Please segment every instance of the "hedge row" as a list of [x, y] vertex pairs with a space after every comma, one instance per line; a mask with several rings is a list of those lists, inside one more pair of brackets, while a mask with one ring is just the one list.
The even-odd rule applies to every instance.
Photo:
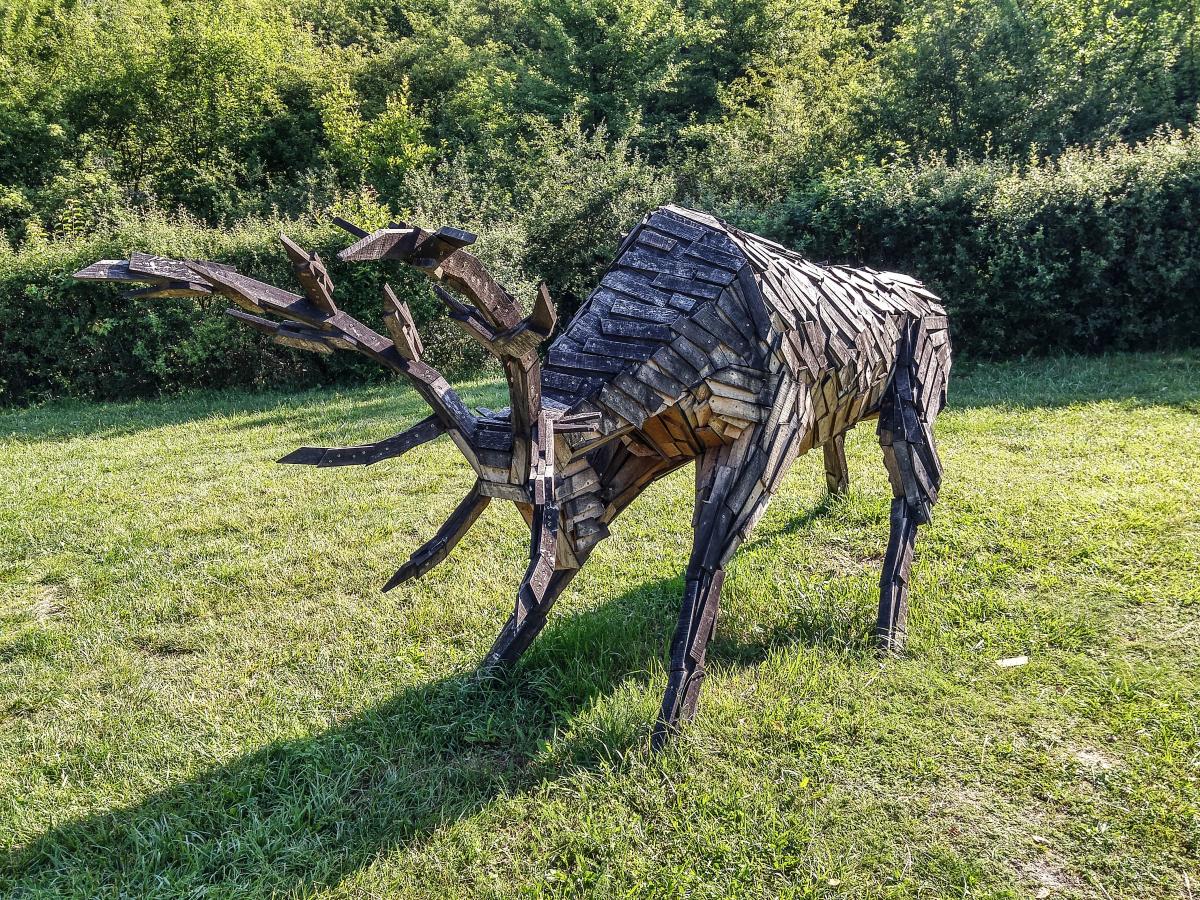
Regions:
[[[736, 222], [765, 231], [813, 257], [914, 273], [945, 298], [952, 317], [957, 353], [967, 357], [1001, 357], [1037, 353], [1176, 348], [1200, 344], [1200, 135], [1170, 133], [1133, 147], [1070, 151], [1053, 162], [1016, 166], [985, 163], [847, 169], [800, 188], [782, 208], [729, 214]], [[29, 243], [18, 252], [0, 246], [0, 403], [20, 403], [67, 395], [115, 400], [198, 386], [312, 384], [382, 377], [382, 371], [349, 353], [323, 357], [280, 348], [218, 314], [221, 301], [125, 300], [116, 287], [72, 282], [69, 273], [101, 257], [124, 257], [131, 249], [229, 262], [245, 273], [282, 286], [295, 283], [277, 241], [278, 224], [258, 223], [220, 231], [156, 219], [133, 224], [88, 241]], [[555, 285], [566, 311], [578, 300], [569, 285], [591, 283], [608, 247], [598, 247], [612, 222], [635, 215], [630, 204], [600, 212], [571, 206], [578, 228], [565, 221], [541, 241], [500, 213], [493, 226], [481, 225], [480, 253], [493, 261], [502, 279], [526, 296], [539, 276]], [[333, 258], [348, 238], [328, 225], [290, 223], [287, 231], [330, 263], [340, 304], [370, 324], [378, 321], [383, 266], [342, 266]], [[411, 303], [432, 363], [457, 373], [483, 366], [484, 355], [447, 321], [421, 278], [388, 269], [398, 292]], [[597, 253], [576, 252], [556, 262], [537, 248], [561, 244], [561, 233], [588, 235]], [[527, 272], [533, 258], [555, 271]]]
[[781, 238], [815, 258], [895, 269], [919, 275], [948, 303], [956, 347], [972, 357], [1005, 357], [1045, 353], [1167, 349], [1200, 344], [1200, 131], [1187, 135], [1167, 132], [1142, 144], [1098, 150], [1073, 149], [1051, 162], [1011, 166], [978, 162], [952, 166], [940, 163], [842, 172], [829, 175], [793, 198], [778, 228]]
[[[86, 241], [29, 244], [18, 253], [0, 251], [0, 400], [7, 405], [70, 395], [99, 399], [125, 399], [196, 387], [314, 385], [346, 380], [361, 381], [383, 378], [386, 371], [352, 352], [321, 355], [280, 347], [221, 313], [230, 304], [221, 298], [137, 300], [121, 297], [130, 286], [75, 282], [69, 274], [100, 258], [126, 258], [133, 249], [176, 257], [214, 259], [234, 265], [240, 272], [270, 283], [299, 291], [278, 239], [279, 224], [256, 223], [225, 231], [150, 221]], [[335, 281], [335, 300], [347, 311], [380, 330], [381, 290], [385, 277], [412, 308], [427, 347], [429, 361], [450, 371], [478, 370], [484, 363], [483, 352], [447, 321], [421, 278], [390, 267], [339, 264], [334, 255], [352, 240], [334, 227], [303, 223], [287, 223], [288, 236], [323, 256]]]

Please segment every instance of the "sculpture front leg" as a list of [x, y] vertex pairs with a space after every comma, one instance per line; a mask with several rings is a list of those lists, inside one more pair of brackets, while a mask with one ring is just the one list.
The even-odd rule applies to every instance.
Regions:
[[512, 613], [480, 667], [480, 674], [485, 676], [498, 675], [510, 669], [521, 657], [546, 624], [548, 614], [555, 602], [579, 570], [574, 568], [554, 571], [539, 601]]

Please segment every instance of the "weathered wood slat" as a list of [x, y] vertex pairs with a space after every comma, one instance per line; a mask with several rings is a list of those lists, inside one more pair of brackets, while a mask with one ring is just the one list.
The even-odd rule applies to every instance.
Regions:
[[670, 328], [661, 324], [640, 322], [632, 322], [614, 318], [604, 320], [601, 324], [601, 332], [606, 336], [614, 336], [634, 338], [645, 341], [668, 341], [672, 338], [673, 334]]
[[611, 308], [612, 314], [660, 324], [669, 324], [680, 315], [680, 312], [672, 308], [663, 308], [642, 303], [621, 300], [614, 303]]
[[594, 373], [614, 373], [622, 370], [624, 363], [620, 360], [598, 355], [555, 348], [550, 351], [548, 358], [551, 365], [562, 368]]
[[670, 301], [671, 297], [669, 292], [665, 292], [653, 286], [652, 280], [641, 278], [630, 272], [622, 271], [610, 271], [602, 279], [601, 284], [619, 293], [660, 306], [666, 306]]
[[641, 361], [647, 358], [657, 349], [655, 345], [644, 342], [609, 340], [597, 337], [590, 340], [583, 346], [586, 353], [609, 356], [623, 359]]

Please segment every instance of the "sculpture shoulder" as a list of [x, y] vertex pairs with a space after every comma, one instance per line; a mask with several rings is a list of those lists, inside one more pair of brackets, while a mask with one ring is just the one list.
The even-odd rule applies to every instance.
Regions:
[[569, 407], [592, 395], [624, 373], [633, 373], [659, 350], [679, 339], [679, 329], [705, 306], [713, 304], [740, 277], [751, 278], [746, 257], [720, 221], [705, 214], [670, 206], [654, 210], [624, 236], [614, 259], [594, 291], [551, 346], [543, 376], [543, 387], [549, 397]]
[[819, 264], [769, 239], [735, 229], [730, 229], [731, 236], [749, 258], [765, 300], [770, 307], [785, 318], [797, 321], [815, 321], [822, 318], [821, 311], [827, 308], [855, 319], [894, 316], [945, 315], [938, 297], [917, 280], [907, 275], [865, 267]]

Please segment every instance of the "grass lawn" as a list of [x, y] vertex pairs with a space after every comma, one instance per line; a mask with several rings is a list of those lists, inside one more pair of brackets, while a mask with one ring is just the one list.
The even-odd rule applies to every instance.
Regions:
[[[643, 896], [1200, 898], [1200, 356], [1178, 355], [1055, 360], [960, 370], [938, 432], [948, 478], [933, 524], [919, 536], [908, 657], [883, 661], [869, 647], [890, 496], [871, 425], [847, 441], [854, 487], [847, 499], [824, 501], [820, 454], [801, 458], [762, 523], [731, 564], [698, 720], [662, 755], [647, 751], [690, 542], [691, 470], [683, 470], [642, 495], [591, 559], [508, 684], [478, 684], [471, 673], [503, 622], [525, 564], [527, 533], [512, 505], [495, 502], [451, 557], [422, 580], [382, 596], [378, 587], [443, 520], [471, 484], [470, 470], [446, 438], [369, 469], [276, 467], [271, 460], [304, 443], [346, 444], [383, 437], [427, 414], [411, 391], [397, 387], [291, 394], [218, 393], [127, 405], [58, 404], [0, 414], [0, 896], [340, 897]], [[500, 406], [503, 385], [489, 380], [466, 386], [469, 403]], [[1029, 664], [1005, 669], [995, 661], [1020, 654]]]

